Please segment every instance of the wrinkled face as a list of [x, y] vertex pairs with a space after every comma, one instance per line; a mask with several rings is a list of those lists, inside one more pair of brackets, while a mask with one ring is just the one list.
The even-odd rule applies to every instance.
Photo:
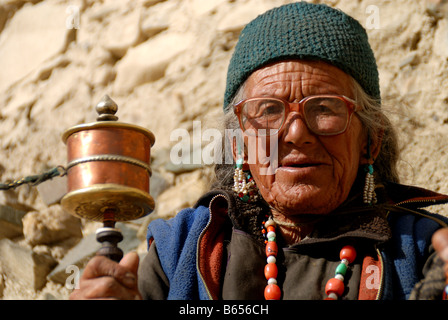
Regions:
[[[366, 136], [363, 132], [361, 122], [357, 117], [353, 116], [347, 129], [344, 133], [334, 136], [317, 136], [308, 129], [300, 114], [294, 111], [288, 116], [283, 130], [277, 135], [259, 139], [267, 139], [266, 149], [277, 150], [278, 166], [274, 174], [266, 174], [266, 166], [258, 161], [249, 161], [250, 170], [264, 199], [277, 211], [287, 216], [302, 214], [326, 214], [338, 207], [347, 197], [357, 175], [359, 165], [366, 162]], [[323, 62], [288, 61], [275, 63], [254, 72], [246, 82], [245, 93], [245, 98], [260, 97], [277, 97], [293, 102], [297, 102], [310, 95], [325, 94], [344, 95], [352, 99], [351, 81], [349, 76], [339, 69]], [[254, 149], [246, 145], [249, 153]]]

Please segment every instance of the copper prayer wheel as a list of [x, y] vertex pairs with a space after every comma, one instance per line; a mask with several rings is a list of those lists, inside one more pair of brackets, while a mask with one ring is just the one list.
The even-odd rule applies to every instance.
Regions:
[[68, 193], [62, 198], [61, 203], [65, 210], [78, 217], [96, 221], [127, 221], [137, 219], [150, 213], [154, 208], [154, 201], [150, 194], [150, 152], [155, 140], [154, 136], [149, 130], [135, 125], [119, 122], [115, 114], [118, 108], [116, 104], [106, 95], [95, 108], [99, 115], [95, 122], [75, 126], [65, 131], [62, 138], [67, 147], [67, 183]]

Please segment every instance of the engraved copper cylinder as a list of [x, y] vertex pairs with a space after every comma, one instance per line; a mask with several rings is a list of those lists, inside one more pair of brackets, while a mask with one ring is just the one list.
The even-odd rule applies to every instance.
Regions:
[[68, 192], [61, 202], [62, 206], [73, 215], [91, 220], [102, 221], [109, 219], [115, 221], [125, 221], [139, 218], [151, 212], [154, 207], [154, 201], [149, 194], [150, 188], [150, 152], [155, 139], [150, 131], [139, 126], [108, 120], [79, 125], [71, 128], [63, 134], [63, 140], [67, 146], [67, 182]]
[[[81, 128], [81, 130], [68, 135], [66, 142], [68, 151], [67, 156], [70, 165], [71, 162], [76, 163], [68, 169], [68, 192], [97, 184], [114, 183], [136, 188], [149, 193], [149, 171], [142, 166], [137, 165], [138, 160], [148, 165], [150, 161], [150, 147], [152, 142], [149, 136], [144, 133], [132, 127], [125, 127], [117, 123], [107, 123], [102, 126], [102, 122]], [[135, 165], [130, 161], [137, 160]], [[122, 156], [122, 158], [116, 157], [114, 161], [114, 156]]]

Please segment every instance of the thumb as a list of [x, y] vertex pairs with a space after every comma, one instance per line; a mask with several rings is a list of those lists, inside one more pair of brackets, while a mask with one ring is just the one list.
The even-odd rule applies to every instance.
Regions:
[[137, 253], [135, 252], [129, 252], [123, 257], [119, 263], [119, 265], [123, 266], [124, 267], [136, 275], [137, 275], [138, 268], [139, 264], [139, 257]]
[[438, 253], [441, 259], [448, 263], [448, 228], [443, 228], [434, 233], [434, 234], [432, 238], [432, 243], [435, 249]]

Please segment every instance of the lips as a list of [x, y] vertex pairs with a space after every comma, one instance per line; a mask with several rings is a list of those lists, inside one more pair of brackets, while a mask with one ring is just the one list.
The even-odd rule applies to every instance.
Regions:
[[321, 165], [317, 163], [304, 163], [296, 164], [292, 163], [292, 164], [281, 165], [280, 167], [287, 167], [300, 168], [304, 168], [316, 166]]
[[317, 160], [304, 157], [305, 158], [287, 158], [283, 159], [279, 165], [279, 167], [303, 168], [314, 167], [319, 166], [325, 164], [322, 162]]

